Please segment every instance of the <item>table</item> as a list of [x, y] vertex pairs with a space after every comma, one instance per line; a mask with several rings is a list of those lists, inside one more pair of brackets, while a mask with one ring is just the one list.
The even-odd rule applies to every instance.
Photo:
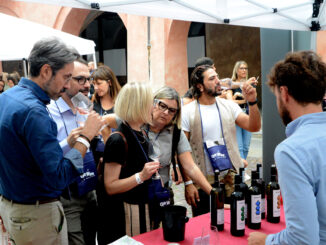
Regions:
[[[230, 210], [225, 210], [224, 214], [225, 218], [224, 231], [219, 232], [220, 242], [221, 245], [236, 244], [236, 245], [247, 244], [248, 237], [251, 232], [256, 231], [263, 232], [269, 234], [276, 233], [286, 228], [285, 223], [283, 207], [282, 205], [281, 210], [281, 214], [280, 223], [274, 224], [267, 222], [266, 218], [262, 219], [261, 228], [262, 229], [256, 230], [249, 229], [246, 225], [245, 236], [241, 237], [235, 237], [231, 235], [230, 230]], [[195, 237], [201, 237], [202, 228], [205, 227], [209, 230], [210, 224], [210, 214], [208, 213], [203, 215], [192, 218], [186, 223], [185, 236], [185, 240], [181, 242], [177, 242], [181, 245], [192, 245]], [[162, 228], [160, 228], [134, 237], [132, 238], [146, 245], [165, 245], [169, 243], [163, 239], [163, 232]]]

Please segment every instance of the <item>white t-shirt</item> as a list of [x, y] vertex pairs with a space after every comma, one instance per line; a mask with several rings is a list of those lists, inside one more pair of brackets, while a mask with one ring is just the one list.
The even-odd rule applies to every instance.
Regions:
[[[203, 129], [203, 142], [210, 141], [214, 141], [219, 140], [223, 138], [221, 128], [220, 119], [216, 104], [215, 103], [211, 105], [200, 105], [200, 109]], [[190, 132], [190, 116], [194, 113], [193, 108], [195, 107], [186, 105], [182, 109], [182, 129], [187, 132]], [[235, 102], [228, 100], [224, 100], [225, 103], [228, 103], [232, 114], [234, 115], [234, 119], [238, 117], [240, 113], [243, 113], [241, 109]], [[214, 175], [213, 170], [209, 159], [205, 150], [205, 162], [208, 175]], [[202, 127], [199, 124], [198, 127]]]

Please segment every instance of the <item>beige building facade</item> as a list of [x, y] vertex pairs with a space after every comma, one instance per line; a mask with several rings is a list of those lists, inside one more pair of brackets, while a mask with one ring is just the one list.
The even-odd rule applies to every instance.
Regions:
[[[150, 82], [154, 89], [158, 88], [164, 85], [172, 86], [182, 95], [188, 90], [188, 61], [187, 57], [188, 53], [187, 46], [188, 34], [191, 22], [158, 18], [150, 18], [150, 51], [148, 47], [148, 17], [140, 16], [120, 14], [119, 15], [127, 31], [127, 73], [128, 81]], [[238, 60], [246, 60], [249, 66], [251, 76], [256, 76], [260, 74], [260, 33], [259, 28], [252, 28], [221, 25], [206, 24], [206, 37], [205, 41], [206, 55], [214, 59], [218, 71], [222, 77], [230, 77], [231, 75], [234, 63]], [[19, 2], [7, 0], [0, 0], [0, 12], [17, 17], [40, 23], [62, 31], [66, 32], [79, 36], [84, 29], [96, 18], [101, 14], [101, 12], [90, 10], [23, 2]], [[326, 32], [317, 32], [317, 51], [323, 58], [326, 62]], [[2, 38], [11, 38], [7, 35], [2, 35]], [[0, 73], [2, 70], [2, 65], [0, 65]]]

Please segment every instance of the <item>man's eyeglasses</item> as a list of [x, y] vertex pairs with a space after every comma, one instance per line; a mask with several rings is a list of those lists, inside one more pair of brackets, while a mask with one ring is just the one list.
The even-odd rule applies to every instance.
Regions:
[[158, 107], [161, 111], [166, 112], [164, 111], [168, 110], [168, 112], [170, 115], [174, 115], [176, 114], [178, 110], [177, 108], [173, 108], [169, 107], [163, 102], [159, 100], [155, 99], [154, 101], [154, 105], [158, 105]]
[[80, 85], [84, 85], [86, 82], [87, 81], [91, 82], [90, 81], [92, 80], [91, 77], [87, 77], [87, 78], [83, 76], [78, 76], [76, 77], [72, 77], [73, 79], [77, 81]]

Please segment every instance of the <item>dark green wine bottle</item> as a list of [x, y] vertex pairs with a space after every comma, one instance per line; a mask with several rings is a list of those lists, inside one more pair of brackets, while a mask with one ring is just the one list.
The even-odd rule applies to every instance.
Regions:
[[231, 212], [230, 225], [231, 235], [239, 237], [244, 236], [245, 232], [245, 198], [244, 193], [241, 191], [240, 186], [241, 182], [242, 184], [242, 179], [240, 175], [235, 175], [235, 189], [233, 193], [231, 195]]
[[276, 178], [277, 174], [276, 166], [272, 164], [271, 169], [271, 180], [268, 184], [266, 189], [267, 199], [267, 221], [271, 223], [279, 223], [280, 221], [280, 187], [278, 183]]
[[245, 193], [244, 194], [245, 200], [245, 222], [247, 225], [247, 200], [246, 196], [248, 195], [248, 186], [245, 182], [245, 168], [239, 168], [239, 175], [241, 176], [242, 182], [239, 184], [241, 192]]
[[261, 218], [264, 219], [265, 219], [266, 206], [265, 201], [265, 181], [263, 179], [263, 171], [262, 164], [257, 164], [257, 171], [259, 175], [258, 183], [260, 184], [261, 192]]
[[210, 203], [211, 223], [211, 227], [217, 227], [218, 231], [223, 231], [224, 229], [224, 192], [222, 188], [221, 189], [220, 184], [218, 180], [219, 172], [218, 170], [215, 170], [215, 180], [216, 180], [213, 186], [213, 188], [210, 194]]
[[261, 211], [260, 207], [261, 203], [261, 194], [260, 185], [258, 182], [259, 176], [258, 172], [254, 171], [252, 171], [251, 178], [252, 178], [251, 185], [248, 190], [247, 202], [248, 204], [248, 227], [252, 229], [260, 229], [261, 227]]

